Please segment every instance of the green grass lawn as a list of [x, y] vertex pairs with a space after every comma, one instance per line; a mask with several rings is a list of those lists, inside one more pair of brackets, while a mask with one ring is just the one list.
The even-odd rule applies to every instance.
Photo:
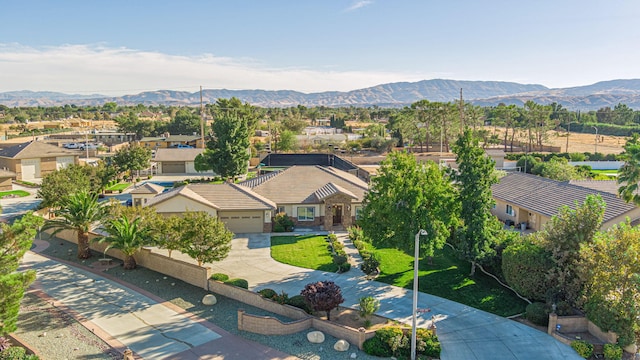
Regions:
[[306, 236], [271, 236], [271, 257], [277, 261], [287, 264], [305, 268], [330, 272], [335, 272], [339, 269], [332, 261], [332, 257], [328, 249], [328, 242], [325, 241], [325, 236], [308, 235]]
[[6, 191], [0, 192], [0, 198], [2, 198], [6, 196], [13, 195], [18, 197], [22, 197], [27, 196], [30, 194], [26, 191], [22, 190], [12, 190], [10, 191]]
[[619, 170], [615, 169], [611, 169], [609, 170], [591, 170], [592, 173], [599, 174], [617, 174]]
[[[478, 268], [474, 277], [469, 276], [471, 264], [467, 262], [459, 260], [455, 253], [448, 246], [437, 252], [433, 259], [433, 264], [429, 264], [428, 259], [419, 259], [419, 287], [420, 291], [438, 296], [502, 316], [508, 316], [523, 313], [527, 304], [510, 291], [502, 286], [493, 279], [481, 273]], [[413, 257], [397, 249], [374, 249], [368, 245], [369, 250], [373, 250], [381, 263], [380, 267], [381, 273], [377, 280], [386, 283], [410, 289], [413, 287]]]
[[129, 183], [119, 183], [112, 186], [106, 188], [107, 191], [120, 191], [124, 190], [130, 186], [132, 185]]

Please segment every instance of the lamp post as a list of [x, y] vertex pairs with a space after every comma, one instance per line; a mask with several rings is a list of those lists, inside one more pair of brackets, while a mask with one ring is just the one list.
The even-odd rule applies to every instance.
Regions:
[[414, 270], [413, 293], [412, 320], [412, 326], [411, 349], [411, 360], [415, 360], [416, 356], [417, 320], [417, 313], [418, 291], [418, 271], [419, 249], [419, 241], [420, 235], [427, 235], [427, 230], [421, 229], [415, 234], [414, 259]]
[[595, 126], [592, 127], [595, 129], [595, 153], [597, 153], [598, 134], [598, 128]]

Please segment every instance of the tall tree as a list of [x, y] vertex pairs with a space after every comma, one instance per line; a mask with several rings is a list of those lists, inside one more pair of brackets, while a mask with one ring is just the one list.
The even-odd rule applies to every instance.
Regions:
[[225, 228], [225, 224], [218, 219], [204, 212], [186, 212], [181, 220], [182, 235], [180, 240], [181, 246], [181, 252], [198, 261], [199, 267], [204, 263], [222, 260], [227, 256], [231, 248], [231, 241], [233, 237], [233, 233]]
[[97, 194], [91, 194], [86, 191], [81, 191], [64, 198], [60, 204], [60, 208], [55, 211], [55, 218], [47, 221], [42, 229], [54, 229], [52, 236], [63, 230], [71, 230], [76, 232], [78, 249], [77, 257], [80, 259], [86, 259], [91, 257], [91, 253], [89, 245], [89, 232], [97, 228], [107, 216], [107, 203], [98, 203]]
[[20, 261], [27, 250], [31, 247], [33, 239], [38, 228], [42, 227], [43, 221], [40, 217], [28, 213], [16, 221], [12, 225], [0, 224], [0, 337], [16, 330], [16, 324], [18, 317], [20, 303], [26, 289], [35, 279], [36, 275], [34, 270], [22, 271], [17, 271]]
[[427, 235], [420, 243], [423, 256], [433, 256], [434, 251], [441, 248], [450, 234], [450, 227], [455, 223], [457, 206], [455, 202], [455, 193], [450, 180], [437, 164], [430, 162], [419, 164], [413, 155], [402, 152], [392, 152], [382, 164], [379, 174], [374, 180], [371, 189], [365, 196], [361, 218], [358, 222], [367, 237], [377, 245], [398, 248], [411, 253], [414, 249], [414, 236], [421, 229], [427, 230]]
[[620, 186], [618, 189], [619, 196], [627, 202], [632, 202], [635, 204], [640, 206], [640, 195], [638, 191], [638, 187], [640, 182], [640, 139], [639, 135], [634, 133], [631, 139], [627, 140], [622, 157], [624, 164], [621, 168], [618, 175], [617, 182]]
[[208, 142], [207, 147], [203, 153], [198, 155], [195, 160], [195, 167], [197, 171], [201, 171], [212, 170], [225, 179], [233, 178], [247, 173], [250, 154], [249, 150], [250, 144], [247, 122], [243, 118], [239, 118], [234, 115], [224, 113], [221, 117], [216, 119], [212, 126], [213, 134], [213, 138]]
[[98, 193], [101, 188], [101, 182], [99, 182], [97, 177], [93, 177], [92, 174], [95, 169], [91, 167], [72, 164], [64, 168], [57, 170], [45, 175], [43, 178], [41, 186], [38, 190], [37, 197], [42, 199], [40, 206], [41, 208], [52, 207], [58, 207], [65, 198], [74, 193], [80, 191], [86, 191], [92, 193]]
[[493, 255], [494, 251], [492, 247], [496, 240], [496, 235], [501, 229], [498, 220], [490, 213], [493, 203], [491, 186], [498, 181], [494, 168], [495, 164], [493, 160], [485, 154], [484, 150], [480, 147], [477, 139], [473, 138], [471, 130], [466, 129], [462, 136], [460, 136], [452, 150], [457, 156], [458, 171], [452, 176], [458, 190], [458, 201], [461, 206], [461, 216], [462, 224], [456, 235], [456, 247], [463, 257], [471, 262], [471, 276], [475, 273], [476, 264]]
[[132, 221], [124, 214], [118, 218], [109, 220], [102, 229], [108, 234], [96, 239], [101, 243], [108, 243], [105, 252], [112, 248], [120, 250], [124, 255], [124, 270], [135, 269], [137, 265], [134, 256], [143, 246], [151, 246], [154, 242], [151, 228], [144, 225], [140, 218], [137, 218]]
[[192, 135], [193, 133], [200, 134], [201, 130], [201, 118], [199, 115], [195, 114], [188, 108], [181, 108], [176, 114], [174, 118], [166, 125], [166, 129], [169, 133], [174, 134]]
[[112, 161], [116, 166], [121, 174], [126, 172], [133, 178], [133, 172], [149, 168], [151, 157], [151, 149], [145, 147], [132, 145], [128, 147], [123, 148], [117, 151], [112, 158]]

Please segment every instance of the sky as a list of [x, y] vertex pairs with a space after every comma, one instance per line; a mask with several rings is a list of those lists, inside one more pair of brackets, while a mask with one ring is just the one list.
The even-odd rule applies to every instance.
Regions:
[[114, 0], [105, 1], [69, 0], [1, 0], [0, 5], [0, 92], [24, 90], [88, 94], [120, 95], [167, 89], [194, 92], [201, 86], [206, 89], [232, 89], [294, 90], [303, 92], [346, 91], [394, 82], [436, 79], [503, 81], [542, 85], [552, 88], [586, 85], [605, 80], [640, 78], [640, 1], [634, 0], [312, 0]]

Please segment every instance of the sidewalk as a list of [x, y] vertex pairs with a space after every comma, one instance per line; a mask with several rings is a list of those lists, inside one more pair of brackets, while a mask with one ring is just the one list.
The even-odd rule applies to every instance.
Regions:
[[262, 345], [231, 334], [216, 326], [149, 294], [145, 295], [141, 289], [134, 289], [89, 271], [64, 264], [29, 251], [25, 254], [22, 267], [36, 270], [38, 275], [34, 286], [54, 300], [57, 306], [64, 308], [85, 326], [105, 340], [108, 344], [121, 352], [128, 348], [132, 350], [138, 359], [174, 359], [179, 360], [208, 359], [296, 359], [288, 355]]
[[[430, 314], [418, 316], [418, 326], [425, 327], [430, 323], [433, 315], [438, 329], [438, 336], [442, 345], [441, 360], [452, 360], [537, 359], [581, 359], [573, 349], [542, 332], [511, 320], [429, 294], [419, 293], [418, 308], [431, 308]], [[270, 257], [270, 234], [239, 235], [233, 240], [231, 253], [224, 261], [206, 265], [211, 266], [213, 272], [225, 273], [232, 277], [247, 278], [251, 291], [269, 287], [278, 292], [284, 291], [291, 296], [298, 294], [307, 283], [325, 280], [332, 280], [341, 287], [345, 301], [343, 305], [355, 308], [362, 296], [373, 296], [382, 302], [378, 314], [410, 325], [412, 316], [412, 291], [394, 286], [367, 279], [360, 269], [355, 268], [343, 274], [330, 273], [300, 268], [277, 262]], [[345, 250], [354, 255], [352, 245], [345, 241]], [[184, 261], [191, 261], [188, 257], [174, 252], [174, 257], [180, 256]], [[339, 238], [344, 239], [347, 233], [338, 233]]]

